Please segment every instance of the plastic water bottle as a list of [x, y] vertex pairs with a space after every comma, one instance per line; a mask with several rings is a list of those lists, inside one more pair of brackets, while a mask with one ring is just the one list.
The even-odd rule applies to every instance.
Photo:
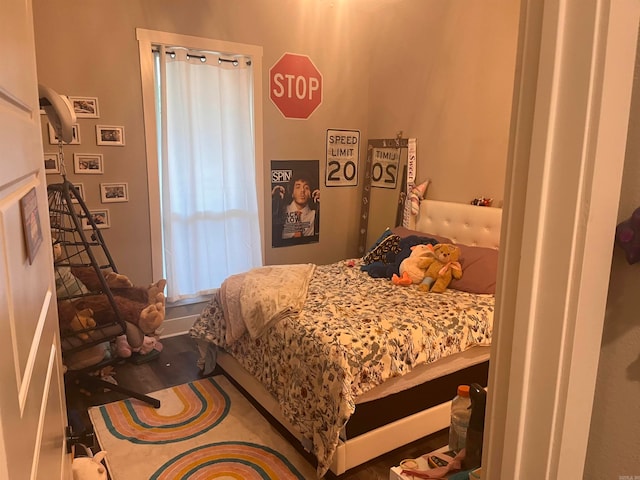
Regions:
[[465, 448], [467, 432], [471, 411], [471, 402], [469, 392], [469, 385], [459, 385], [457, 389], [457, 394], [452, 401], [451, 408], [451, 420], [449, 432], [449, 449], [457, 452]]

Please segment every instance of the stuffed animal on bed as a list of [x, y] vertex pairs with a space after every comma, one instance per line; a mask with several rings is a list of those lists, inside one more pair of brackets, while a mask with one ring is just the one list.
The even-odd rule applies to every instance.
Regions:
[[376, 278], [381, 278], [392, 279], [393, 275], [399, 275], [400, 264], [404, 260], [409, 257], [412, 251], [411, 247], [421, 244], [437, 244], [437, 240], [429, 237], [424, 237], [415, 235], [411, 235], [400, 239], [399, 244], [400, 248], [400, 252], [388, 252], [383, 261], [376, 261], [367, 265], [362, 265], [361, 270], [367, 272], [369, 276]]
[[426, 273], [426, 269], [422, 265], [421, 260], [426, 257], [433, 256], [433, 246], [429, 244], [421, 244], [410, 247], [411, 251], [410, 256], [403, 260], [399, 267], [399, 275], [393, 274], [392, 277], [392, 282], [397, 285], [403, 285], [418, 284], [422, 282]]
[[423, 291], [428, 291], [436, 293], [441, 293], [445, 291], [453, 278], [458, 279], [462, 278], [462, 269], [459, 262], [460, 250], [456, 245], [450, 244], [437, 244], [433, 249], [433, 255], [421, 258], [418, 263], [420, 267], [425, 268], [425, 276], [418, 288]]

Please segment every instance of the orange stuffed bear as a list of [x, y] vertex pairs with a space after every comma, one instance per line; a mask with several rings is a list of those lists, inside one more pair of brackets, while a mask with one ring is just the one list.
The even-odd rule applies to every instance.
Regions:
[[433, 247], [433, 255], [419, 259], [418, 266], [425, 269], [425, 275], [424, 279], [418, 288], [423, 291], [428, 291], [436, 293], [441, 293], [445, 291], [453, 278], [458, 279], [462, 278], [462, 268], [459, 262], [460, 250], [456, 245], [450, 244], [438, 244]]

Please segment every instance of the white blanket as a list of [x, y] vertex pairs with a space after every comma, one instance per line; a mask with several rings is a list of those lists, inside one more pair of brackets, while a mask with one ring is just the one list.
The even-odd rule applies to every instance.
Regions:
[[226, 327], [226, 344], [232, 344], [248, 331], [251, 337], [255, 339], [262, 335], [270, 326], [286, 317], [298, 315], [306, 299], [310, 280], [315, 269], [315, 264], [296, 264], [294, 265], [280, 265], [260, 267], [244, 273], [230, 276], [222, 284], [218, 292], [219, 300], [223, 310]]

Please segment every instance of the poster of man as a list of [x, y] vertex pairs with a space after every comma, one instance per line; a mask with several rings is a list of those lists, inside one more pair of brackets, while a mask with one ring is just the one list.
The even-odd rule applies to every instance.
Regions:
[[319, 235], [320, 200], [319, 179], [319, 160], [272, 160], [271, 165], [272, 224], [272, 247], [280, 247], [319, 242]]

